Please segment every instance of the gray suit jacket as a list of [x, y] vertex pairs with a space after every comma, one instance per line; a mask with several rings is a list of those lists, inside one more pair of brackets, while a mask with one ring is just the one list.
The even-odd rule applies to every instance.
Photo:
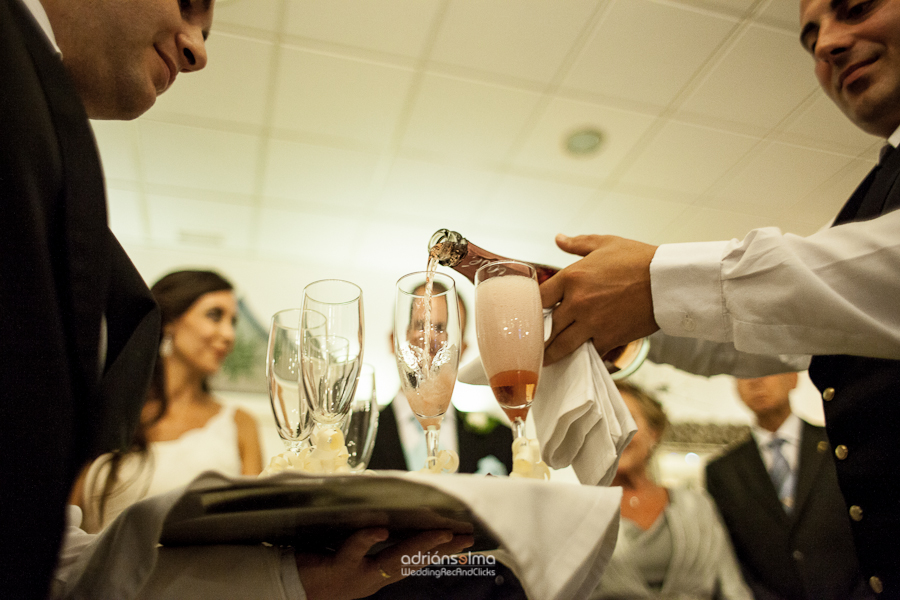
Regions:
[[839, 489], [831, 452], [824, 429], [803, 422], [795, 504], [790, 516], [783, 510], [765, 467], [754, 439], [750, 438], [707, 466], [707, 489], [716, 502], [728, 530], [746, 579], [758, 600], [843, 600], [868, 597], [861, 580], [845, 505]]

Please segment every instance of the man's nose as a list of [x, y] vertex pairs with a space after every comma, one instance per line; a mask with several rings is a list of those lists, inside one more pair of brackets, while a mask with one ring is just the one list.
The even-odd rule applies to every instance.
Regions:
[[843, 54], [853, 45], [854, 39], [852, 27], [833, 19], [825, 19], [820, 23], [816, 40], [815, 53], [816, 59], [828, 62], [832, 62]]
[[207, 55], [205, 46], [205, 42], [201, 28], [196, 26], [192, 26], [179, 33], [176, 39], [180, 55], [180, 70], [183, 72], [189, 72], [198, 71], [204, 68], [207, 63]]

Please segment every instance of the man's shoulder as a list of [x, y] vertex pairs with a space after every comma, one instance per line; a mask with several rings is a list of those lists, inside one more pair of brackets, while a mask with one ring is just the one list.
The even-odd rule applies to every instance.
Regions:
[[756, 442], [748, 429], [744, 434], [727, 445], [712, 459], [707, 463], [707, 471], [714, 471], [723, 468], [729, 467], [732, 463], [742, 461], [749, 451], [757, 452]]

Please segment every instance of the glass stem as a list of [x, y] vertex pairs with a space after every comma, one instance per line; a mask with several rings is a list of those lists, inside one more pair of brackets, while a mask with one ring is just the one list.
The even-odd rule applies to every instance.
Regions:
[[520, 438], [520, 437], [525, 438], [525, 420], [520, 417], [517, 417], [511, 422], [513, 435], [514, 440]]
[[440, 426], [430, 425], [425, 429], [427, 456], [425, 465], [429, 467], [436, 462], [437, 452], [438, 454]]

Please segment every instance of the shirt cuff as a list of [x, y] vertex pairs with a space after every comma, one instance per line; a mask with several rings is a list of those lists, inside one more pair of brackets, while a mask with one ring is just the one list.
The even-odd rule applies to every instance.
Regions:
[[731, 332], [723, 296], [721, 274], [721, 260], [730, 241], [671, 244], [659, 245], [650, 266], [651, 286], [655, 320], [664, 333], [673, 336], [699, 338], [723, 342], [731, 341]]
[[299, 577], [299, 573], [294, 552], [292, 548], [281, 548], [281, 576], [285, 597], [291, 600], [308, 600]]

